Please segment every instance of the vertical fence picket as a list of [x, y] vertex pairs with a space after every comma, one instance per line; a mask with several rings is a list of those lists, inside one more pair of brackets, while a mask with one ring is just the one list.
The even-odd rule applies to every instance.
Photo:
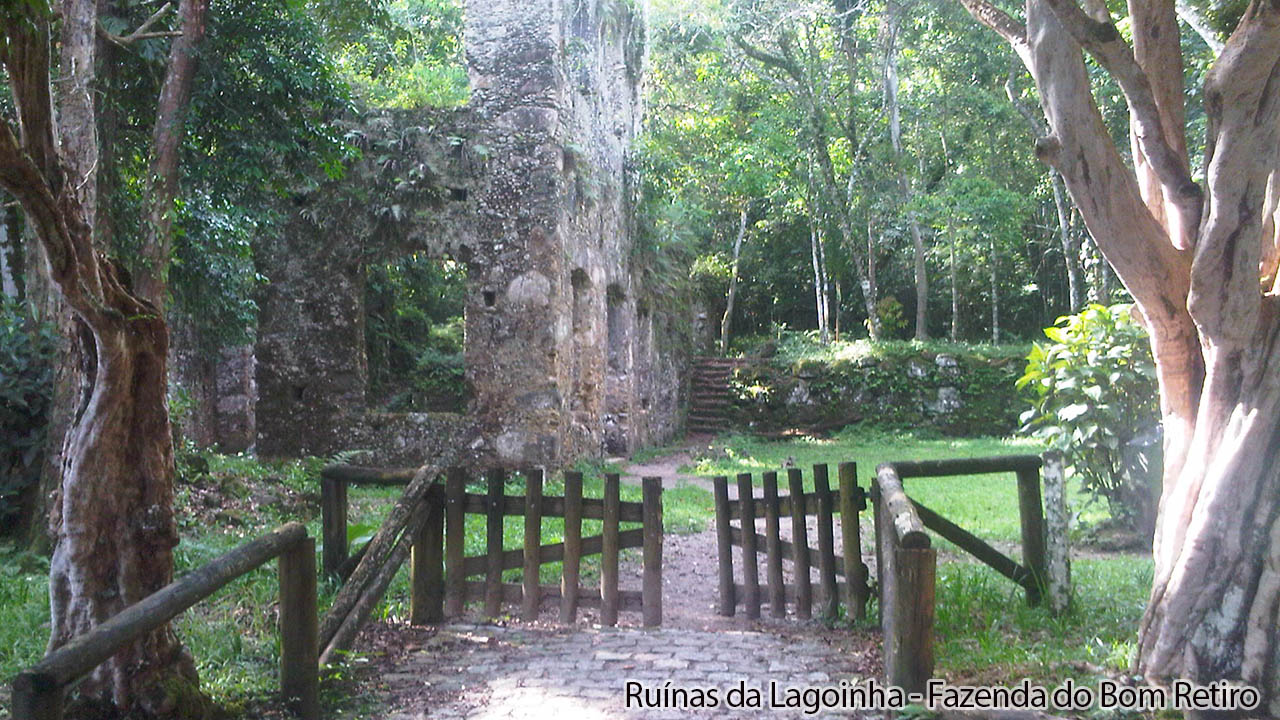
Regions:
[[560, 622], [566, 624], [573, 624], [576, 620], [578, 603], [580, 566], [582, 550], [582, 519], [583, 497], [582, 492], [583, 478], [580, 472], [569, 471], [564, 473], [565, 499], [564, 528], [564, 557], [562, 565]]
[[814, 485], [818, 503], [817, 514], [818, 558], [820, 585], [822, 592], [822, 605], [821, 616], [825, 619], [833, 619], [838, 615], [839, 599], [837, 589], [835, 566], [833, 526], [833, 501], [830, 489], [828, 469], [827, 464], [814, 464], [813, 469]]
[[444, 585], [443, 568], [445, 496], [441, 489], [437, 487], [428, 492], [427, 518], [413, 540], [410, 571], [411, 579], [411, 623], [417, 625], [439, 623], [443, 618]]
[[730, 617], [735, 614], [736, 600], [733, 573], [731, 528], [730, 524], [731, 514], [728, 496], [728, 478], [723, 476], [713, 478], [713, 489], [716, 511], [716, 524], [718, 559], [719, 589], [719, 615]]
[[492, 470], [488, 475], [486, 548], [487, 568], [485, 584], [485, 614], [490, 617], [495, 617], [500, 613], [503, 596], [502, 585], [503, 557], [503, 520], [505, 507], [505, 473], [501, 470]]
[[278, 556], [281, 652], [280, 680], [282, 693], [303, 720], [319, 720], [319, 710], [317, 582], [314, 538], [303, 538]]
[[326, 576], [335, 576], [347, 557], [348, 552], [347, 533], [347, 482], [340, 480], [321, 476], [321, 502], [323, 557], [322, 556], [323, 571]]
[[604, 497], [601, 572], [601, 623], [606, 626], [613, 626], [617, 624], [619, 607], [618, 584], [620, 499], [620, 475], [611, 473], [605, 476], [605, 493]]
[[663, 532], [662, 501], [662, 480], [658, 477], [646, 477], [642, 479], [643, 495], [642, 517], [643, 521], [643, 565], [642, 602], [643, 622], [645, 627], [655, 627], [662, 624], [662, 554]]
[[1045, 528], [1041, 497], [1039, 468], [1016, 471], [1021, 528], [1022, 549], [1024, 563], [1030, 572], [1030, 577], [1025, 585], [1027, 601], [1030, 606], [1039, 606], [1047, 580]]
[[539, 582], [541, 539], [542, 500], [544, 473], [540, 468], [526, 470], [526, 492], [523, 561], [522, 618], [527, 621], [537, 620], [541, 598]]
[[798, 468], [789, 468], [788, 477], [792, 525], [793, 565], [794, 569], [796, 592], [796, 615], [802, 619], [811, 618], [812, 596], [806, 520], [806, 504], [804, 494], [802, 471]]
[[465, 472], [460, 468], [455, 467], [448, 470], [446, 478], [445, 525], [445, 563], [446, 567], [445, 616], [456, 617], [462, 614], [466, 599], [466, 590], [464, 573], [465, 533], [465, 511], [464, 500], [466, 480]]
[[766, 571], [771, 617], [782, 618], [786, 616], [786, 606], [780, 535], [780, 503], [778, 493], [778, 480], [776, 471], [763, 472], [763, 502], [766, 530]]
[[845, 462], [838, 465], [839, 492], [842, 538], [842, 547], [846, 593], [846, 607], [848, 615], [855, 620], [865, 619], [868, 589], [867, 569], [862, 560], [859, 511], [865, 509], [862, 491], [857, 482], [856, 462]]
[[745, 615], [749, 619], [758, 619], [760, 615], [760, 601], [755, 520], [756, 516], [751, 474], [744, 473], [737, 475], [738, 496], [741, 536], [742, 559], [744, 578], [743, 602]]

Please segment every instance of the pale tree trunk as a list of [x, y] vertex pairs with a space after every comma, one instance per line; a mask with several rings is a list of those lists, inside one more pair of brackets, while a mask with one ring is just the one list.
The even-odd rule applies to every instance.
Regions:
[[811, 248], [811, 261], [813, 273], [817, 327], [822, 344], [829, 342], [829, 331], [827, 323], [823, 275], [820, 262], [819, 246], [820, 242], [816, 226], [811, 220], [810, 234]]
[[[1049, 167], [1049, 173], [1058, 227], [1059, 239], [1068, 280], [1068, 296], [1069, 308], [1073, 313], [1078, 311], [1083, 307], [1080, 262], [1071, 231], [1070, 210], [1061, 176], [1055, 168]], [[1005, 84], [1006, 95], [1027, 123], [1032, 133], [1037, 137], [1045, 135], [1046, 129], [1042, 120], [1034, 114], [1022, 99], [1014, 86], [1015, 74], [1019, 68], [1016, 56]]]
[[730, 283], [727, 294], [725, 312], [722, 318], [720, 330], [720, 355], [727, 355], [730, 333], [739, 277], [740, 258], [741, 248], [746, 235], [747, 225], [747, 209], [745, 205], [740, 211], [740, 220], [738, 232], [734, 244]]
[[[1149, 330], [1157, 369], [1165, 434], [1164, 482], [1153, 552], [1155, 564], [1153, 588], [1140, 631], [1136, 669], [1154, 682], [1183, 678], [1195, 681], [1238, 680], [1259, 690], [1264, 706], [1254, 711], [1188, 713], [1195, 717], [1280, 717], [1280, 562], [1280, 358], [1280, 319], [1273, 290], [1259, 281], [1276, 275], [1277, 243], [1273, 187], [1280, 144], [1280, 6], [1251, 2], [1206, 77], [1204, 91], [1207, 126], [1205, 193], [1190, 178], [1184, 140], [1182, 62], [1173, 1], [1131, 0], [1132, 49], [1098, 2], [1085, 12], [1071, 0], [1028, 0], [1026, 27], [983, 0], [962, 0], [974, 15], [1004, 36], [1019, 52], [1039, 86], [1052, 134], [1038, 143], [1040, 157], [1058, 168], [1093, 237], [1137, 302]], [[1129, 104], [1137, 176], [1126, 167], [1098, 113], [1081, 54], [1082, 45], [1116, 80]]]
[[[851, 170], [842, 192], [830, 153], [826, 115], [818, 98], [814, 83], [804, 65], [794, 57], [794, 39], [784, 33], [779, 40], [778, 54], [767, 52], [736, 35], [733, 40], [747, 56], [784, 74], [792, 83], [807, 124], [810, 158], [818, 164], [817, 182], [823, 207], [829, 216], [834, 218], [863, 296], [863, 301], [868, 317], [868, 330], [872, 340], [880, 339], [881, 331], [879, 318], [876, 311], [877, 291], [874, 281], [867, 276], [854, 219], [865, 214], [866, 194], [862, 195], [856, 207], [852, 201], [857, 179], [856, 171]], [[837, 0], [835, 4], [843, 57], [848, 75], [846, 99], [850, 106], [842, 118], [844, 135], [856, 156], [861, 156], [862, 146], [856, 134], [857, 86], [857, 45], [853, 35], [853, 8], [846, 0]]]
[[1050, 176], [1058, 225], [1058, 233], [1068, 280], [1068, 296], [1071, 313], [1079, 312], [1083, 307], [1083, 283], [1078, 251], [1071, 231], [1069, 217], [1070, 213], [1059, 173], [1051, 168]]
[[991, 336], [993, 344], [1000, 344], [1000, 329], [998, 283], [996, 247], [993, 241], [989, 249], [991, 254], [989, 266], [991, 325]]
[[[177, 533], [173, 515], [173, 460], [166, 392], [168, 334], [160, 304], [132, 292], [119, 268], [94, 246], [94, 215], [98, 166], [94, 99], [95, 48], [98, 28], [96, 0], [68, 0], [62, 5], [61, 74], [57, 88], [59, 142], [54, 144], [53, 97], [49, 68], [49, 15], [28, 6], [24, 21], [5, 28], [2, 58], [10, 80], [21, 129], [19, 138], [9, 122], [0, 123], [0, 185], [18, 199], [46, 254], [45, 268], [71, 310], [86, 390], [64, 440], [61, 484], [50, 517], [56, 540], [50, 570], [51, 631], [49, 649], [57, 648], [171, 582]], [[198, 689], [193, 661], [167, 625], [121, 650], [77, 687], [85, 702], [106, 704], [136, 716], [175, 717], [204, 715], [206, 702]], [[204, 0], [183, 0], [179, 9], [186, 38], [198, 38], [196, 25], [203, 28]], [[171, 62], [162, 93], [181, 79]]]
[[950, 342], [959, 342], [959, 303], [957, 261], [957, 244], [954, 232], [949, 232], [949, 277], [950, 283], [951, 317], [949, 336]]
[[[902, 202], [909, 203], [914, 195], [903, 165], [901, 137], [901, 117], [899, 97], [898, 50], [897, 40], [899, 28], [899, 6], [891, 0], [885, 6], [883, 89], [889, 118], [890, 139], [897, 175], [898, 190]], [[918, 341], [928, 340], [928, 298], [929, 286], [927, 272], [926, 249], [915, 212], [909, 212], [907, 218], [913, 244], [913, 261], [916, 302], [916, 312], [914, 338]]]

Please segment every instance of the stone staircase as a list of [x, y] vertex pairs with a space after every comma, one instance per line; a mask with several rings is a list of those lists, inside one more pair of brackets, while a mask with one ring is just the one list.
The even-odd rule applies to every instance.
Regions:
[[727, 412], [732, 402], [729, 392], [728, 382], [734, 369], [742, 364], [741, 360], [711, 357], [703, 357], [696, 360], [693, 367], [690, 405], [687, 430], [687, 434], [718, 434], [729, 429]]

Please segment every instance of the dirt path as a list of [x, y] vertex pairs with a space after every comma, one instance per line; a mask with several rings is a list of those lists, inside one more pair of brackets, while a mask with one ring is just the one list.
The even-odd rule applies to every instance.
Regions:
[[[722, 695], [740, 684], [767, 692], [770, 680], [785, 686], [834, 686], [878, 675], [880, 664], [878, 635], [871, 631], [834, 628], [796, 618], [751, 620], [718, 615], [716, 543], [714, 530], [685, 535], [667, 535], [664, 539], [664, 613], [662, 629], [640, 629], [638, 613], [622, 613], [618, 628], [599, 627], [596, 611], [582, 610], [578, 624], [568, 628], [555, 623], [556, 602], [545, 603], [540, 621], [484, 623], [472, 618], [437, 628], [397, 628], [377, 624], [362, 636], [362, 648], [377, 652], [378, 692], [385, 714], [362, 716], [402, 720], [426, 718], [675, 718], [696, 717], [743, 718], [799, 716], [798, 711], [781, 709], [669, 708], [638, 707], [636, 694], [628, 708], [627, 681], [636, 682], [630, 689], [715, 688]], [[662, 477], [666, 488], [688, 483], [710, 490], [709, 480], [681, 474], [678, 468], [691, 462], [689, 451], [626, 467], [624, 481], [638, 483], [642, 476]], [[641, 572], [638, 561], [629, 561], [620, 569], [621, 587], [639, 588]]]

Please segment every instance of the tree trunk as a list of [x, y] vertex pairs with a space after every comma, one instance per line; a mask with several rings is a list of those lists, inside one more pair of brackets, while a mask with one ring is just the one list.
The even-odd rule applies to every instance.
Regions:
[[991, 324], [991, 336], [993, 344], [1000, 344], [1000, 330], [997, 263], [996, 248], [993, 241], [990, 247], [991, 256], [989, 265]]
[[[57, 88], [59, 144], [54, 142], [53, 87], [49, 73], [49, 16], [34, 5], [20, 6], [24, 21], [5, 26], [0, 56], [9, 75], [21, 128], [19, 140], [9, 122], [0, 122], [0, 185], [19, 201], [46, 255], [45, 267], [69, 307], [86, 391], [70, 423], [63, 447], [61, 486], [50, 515], [56, 541], [50, 568], [51, 633], [48, 649], [53, 650], [166, 585], [173, 575], [173, 548], [179, 543], [173, 515], [173, 452], [166, 395], [168, 334], [160, 304], [132, 293], [124, 273], [95, 246], [94, 225], [98, 165], [94, 97], [98, 21], [96, 0], [68, 0], [62, 5], [61, 74]], [[167, 625], [125, 647], [77, 687], [81, 700], [140, 717], [202, 717], [208, 704], [199, 691], [193, 662]], [[183, 33], [192, 38], [192, 21], [202, 22], [204, 0], [182, 0]], [[164, 82], [167, 89], [176, 79], [172, 66]]]
[[819, 241], [816, 227], [811, 220], [810, 234], [811, 246], [811, 262], [812, 266], [815, 298], [817, 327], [821, 342], [825, 345], [829, 340], [829, 333], [826, 321], [822, 274], [820, 265], [819, 250]]
[[742, 244], [746, 235], [747, 223], [747, 208], [745, 205], [740, 211], [740, 223], [734, 246], [730, 283], [727, 295], [725, 312], [721, 322], [720, 333], [720, 355], [727, 355], [732, 320], [739, 276], [740, 254]]
[[[1159, 386], [1164, 437], [1164, 480], [1153, 552], [1155, 564], [1153, 588], [1140, 629], [1135, 669], [1154, 683], [1181, 678], [1201, 683], [1234, 680], [1257, 689], [1262, 706], [1188, 713], [1188, 717], [1280, 717], [1280, 564], [1280, 342], [1280, 321], [1273, 290], [1258, 280], [1274, 276], [1280, 237], [1272, 220], [1280, 141], [1280, 6], [1252, 1], [1203, 81], [1207, 126], [1205, 191], [1191, 179], [1184, 138], [1182, 64], [1173, 2], [1131, 0], [1131, 48], [1117, 30], [1104, 5], [1091, 2], [1088, 14], [1072, 0], [1028, 0], [1026, 27], [984, 0], [961, 0], [973, 15], [1006, 38], [1034, 75], [1053, 134], [1036, 146], [1039, 156], [1059, 170], [1094, 239], [1137, 302], [1150, 335]], [[1117, 81], [1129, 107], [1135, 172], [1129, 169], [1101, 120], [1081, 54], [1082, 47]]]
[[957, 264], [956, 241], [953, 231], [949, 236], [949, 271], [951, 306], [951, 321], [949, 335], [951, 342], [958, 342], [959, 336], [959, 316]]
[[929, 339], [928, 322], [928, 303], [929, 285], [926, 260], [926, 248], [917, 222], [913, 216], [910, 223], [913, 242], [913, 252], [916, 299], [915, 340], [920, 341], [925, 341]]
[[1050, 175], [1058, 224], [1058, 230], [1068, 281], [1069, 306], [1072, 313], [1079, 312], [1083, 307], [1083, 292], [1079, 254], [1071, 231], [1069, 217], [1070, 213], [1059, 173], [1051, 168]]

